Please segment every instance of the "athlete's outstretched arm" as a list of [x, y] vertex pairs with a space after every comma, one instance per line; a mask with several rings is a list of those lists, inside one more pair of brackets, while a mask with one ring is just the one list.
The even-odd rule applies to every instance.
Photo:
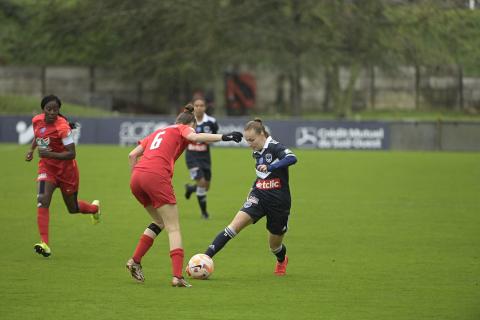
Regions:
[[132, 171], [133, 169], [133, 168], [137, 162], [139, 157], [143, 155], [144, 149], [142, 145], [141, 144], [137, 146], [129, 153], [128, 157], [129, 159], [129, 164]]
[[32, 141], [32, 143], [30, 149], [27, 153], [25, 157], [26, 162], [27, 161], [31, 161], [33, 158], [33, 153], [35, 149], [37, 146], [35, 138]]
[[196, 133], [192, 132], [186, 136], [186, 139], [190, 141], [197, 142], [206, 142], [204, 143], [223, 141], [231, 141], [240, 142], [243, 136], [242, 133], [238, 132], [233, 132], [226, 134], [220, 134], [200, 133]]
[[52, 151], [48, 148], [38, 148], [39, 157], [43, 158], [47, 158], [61, 160], [70, 160], [75, 159], [76, 155], [75, 145], [74, 143], [70, 143], [70, 144], [65, 145], [66, 151], [60, 152], [54, 152]]

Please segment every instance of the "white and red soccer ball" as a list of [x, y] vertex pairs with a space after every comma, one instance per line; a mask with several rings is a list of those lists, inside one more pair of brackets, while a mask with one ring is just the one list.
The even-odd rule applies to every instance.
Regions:
[[214, 270], [214, 263], [212, 259], [208, 255], [204, 254], [196, 254], [190, 259], [186, 267], [186, 274], [195, 279], [199, 279], [204, 280], [208, 278], [212, 274]]

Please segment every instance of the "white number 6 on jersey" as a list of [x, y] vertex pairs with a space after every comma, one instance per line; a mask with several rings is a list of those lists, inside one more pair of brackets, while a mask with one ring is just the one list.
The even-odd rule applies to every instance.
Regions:
[[158, 133], [157, 134], [153, 140], [151, 146], [150, 145], [150, 150], [152, 150], [157, 149], [160, 145], [162, 141], [163, 137], [162, 139], [161, 135], [165, 134], [165, 131], [162, 131]]

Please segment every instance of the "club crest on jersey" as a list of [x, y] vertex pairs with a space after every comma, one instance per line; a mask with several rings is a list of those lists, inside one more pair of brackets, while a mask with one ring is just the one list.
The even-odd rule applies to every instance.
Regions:
[[248, 208], [252, 206], [252, 202], [248, 201], [246, 201], [243, 206], [244, 208]]
[[46, 130], [45, 126], [44, 128], [43, 126], [42, 128], [40, 128], [39, 132], [41, 133], [39, 134], [44, 134]]
[[272, 161], [272, 154], [268, 153], [265, 155], [265, 158], [266, 162], [271, 163]]
[[249, 196], [247, 199], [247, 203], [248, 202], [255, 204], [258, 204], [259, 200], [258, 198], [253, 196]]
[[41, 138], [39, 137], [37, 138], [36, 139], [36, 143], [39, 148], [45, 148], [49, 146], [50, 142], [50, 138], [49, 137], [45, 138]]
[[204, 126], [204, 132], [206, 133], [210, 133], [211, 131], [211, 130], [209, 126]]

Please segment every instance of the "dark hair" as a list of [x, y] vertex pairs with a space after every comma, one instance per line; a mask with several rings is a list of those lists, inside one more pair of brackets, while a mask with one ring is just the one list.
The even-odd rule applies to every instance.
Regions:
[[184, 107], [184, 111], [179, 114], [176, 119], [176, 122], [174, 123], [181, 124], [185, 124], [187, 125], [193, 122], [194, 123], [196, 124], [196, 120], [195, 117], [193, 113], [194, 108], [192, 104], [188, 104]]
[[197, 96], [195, 97], [191, 100], [191, 104], [194, 105], [194, 101], [195, 102], [198, 100], [204, 101], [203, 102], [205, 105], [206, 103], [205, 97], [204, 99], [202, 96]]
[[[43, 111], [45, 107], [49, 102], [54, 101], [58, 104], [59, 108], [60, 108], [62, 104], [60, 99], [56, 96], [52, 94], [49, 95], [44, 97], [43, 97], [41, 101], [41, 107]], [[71, 129], [75, 129], [76, 127], [76, 123], [72, 122], [69, 122], [67, 118], [63, 115], [60, 112], [58, 115], [63, 118], [67, 121]]]
[[255, 118], [255, 119], [248, 122], [247, 123], [244, 128], [244, 131], [250, 130], [254, 130], [256, 134], [261, 134], [263, 133], [265, 137], [269, 137], [270, 135], [264, 126], [262, 120], [259, 118]]

